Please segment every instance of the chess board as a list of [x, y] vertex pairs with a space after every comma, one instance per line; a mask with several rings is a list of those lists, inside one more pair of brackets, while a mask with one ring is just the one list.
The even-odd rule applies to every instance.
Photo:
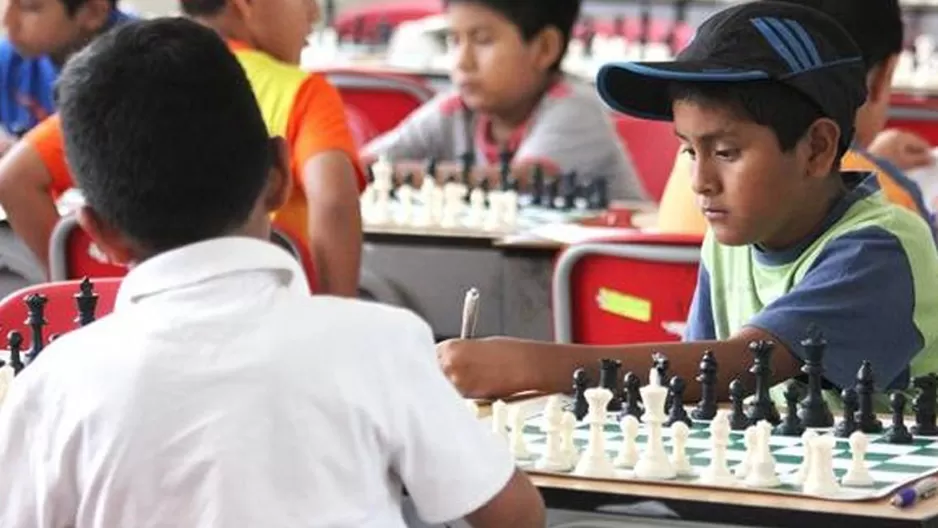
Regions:
[[[865, 459], [875, 482], [871, 488], [842, 488], [834, 496], [813, 496], [821, 499], [839, 501], [860, 501], [888, 497], [901, 488], [938, 471], [938, 438], [916, 437], [910, 445], [889, 444], [878, 435], [869, 435], [869, 444]], [[636, 478], [631, 470], [618, 469], [614, 480], [661, 483], [680, 486], [744, 490], [772, 494], [803, 496], [800, 485], [794, 484], [793, 476], [803, 461], [803, 450], [800, 437], [788, 437], [772, 435], [770, 445], [782, 485], [776, 488], [750, 488], [741, 481], [735, 486], [722, 486], [700, 483], [697, 476], [681, 477], [667, 481], [649, 481]], [[539, 409], [533, 413], [528, 409], [529, 415], [525, 422], [523, 432], [527, 449], [532, 455], [532, 459], [516, 461], [520, 467], [531, 473], [574, 476], [572, 472], [553, 472], [535, 468], [536, 463], [546, 450], [546, 433], [542, 431], [543, 416]], [[712, 452], [708, 422], [694, 422], [686, 446], [687, 457], [698, 474], [710, 464]], [[609, 413], [604, 429], [607, 453], [611, 459], [615, 457], [623, 441], [616, 414]], [[833, 468], [839, 480], [850, 466], [852, 458], [847, 440], [838, 438], [834, 450]], [[728, 465], [731, 471], [746, 456], [742, 431], [732, 431], [727, 455]], [[585, 448], [589, 435], [589, 424], [578, 422], [574, 435], [574, 441], [581, 454]], [[639, 452], [643, 450], [647, 437], [643, 424], [637, 439]], [[663, 432], [666, 452], [671, 453], [670, 432], [666, 427]], [[824, 430], [817, 430], [821, 434], [829, 434]]]

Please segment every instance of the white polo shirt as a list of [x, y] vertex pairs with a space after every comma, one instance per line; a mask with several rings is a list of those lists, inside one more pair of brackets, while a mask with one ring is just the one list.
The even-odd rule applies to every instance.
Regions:
[[401, 527], [401, 483], [406, 487], [425, 522], [436, 523], [461, 517], [486, 503], [505, 486], [515, 468], [507, 447], [477, 423], [437, 365], [431, 328], [411, 312], [373, 303], [322, 296], [310, 298], [302, 270], [284, 250], [261, 240], [234, 237], [212, 240], [162, 254], [133, 269], [122, 284], [114, 313], [87, 327], [60, 337], [16, 379], [0, 412], [0, 527], [214, 527]]

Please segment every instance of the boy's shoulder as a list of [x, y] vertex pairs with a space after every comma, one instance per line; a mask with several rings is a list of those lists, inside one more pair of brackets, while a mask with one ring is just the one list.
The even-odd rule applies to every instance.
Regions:
[[609, 120], [609, 112], [598, 96], [594, 88], [586, 84], [570, 78], [560, 79], [544, 96], [539, 107], [538, 115], [542, 118], [569, 118], [577, 115], [581, 121], [585, 117], [594, 117]]

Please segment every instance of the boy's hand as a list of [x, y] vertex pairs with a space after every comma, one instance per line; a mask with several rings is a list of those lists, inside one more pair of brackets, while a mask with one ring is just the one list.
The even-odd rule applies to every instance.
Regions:
[[527, 380], [530, 373], [536, 370], [536, 366], [527, 360], [526, 349], [522, 346], [513, 346], [513, 340], [506, 338], [488, 338], [472, 340], [453, 339], [437, 344], [437, 353], [442, 370], [453, 385], [467, 398], [494, 398], [507, 396], [533, 388]]
[[934, 159], [931, 153], [931, 145], [923, 138], [913, 133], [896, 129], [888, 129], [879, 133], [868, 148], [869, 152], [892, 163], [900, 169], [906, 171], [922, 167], [934, 165]]

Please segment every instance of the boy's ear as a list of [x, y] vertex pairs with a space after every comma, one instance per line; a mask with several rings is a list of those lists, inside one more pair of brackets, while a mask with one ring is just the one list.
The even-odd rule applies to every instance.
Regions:
[[265, 191], [265, 207], [268, 212], [273, 212], [280, 209], [290, 197], [291, 185], [291, 172], [288, 146], [282, 137], [272, 137], [270, 146], [272, 161], [268, 174], [268, 182]]
[[826, 177], [831, 174], [831, 168], [836, 165], [841, 133], [839, 127], [832, 119], [822, 118], [817, 120], [812, 124], [807, 133], [808, 163], [809, 176], [817, 178]]
[[564, 43], [564, 39], [561, 31], [554, 27], [546, 27], [536, 35], [532, 43], [535, 53], [535, 61], [538, 68], [545, 71], [558, 61], [562, 53]]
[[128, 240], [120, 233], [100, 218], [94, 210], [86, 205], [82, 205], [77, 212], [77, 220], [80, 225], [104, 254], [111, 264], [128, 265], [133, 263], [136, 259], [136, 254]]
[[872, 68], [868, 73], [867, 81], [868, 85], [868, 96], [867, 100], [871, 103], [878, 103], [890, 97], [894, 72], [900, 55], [896, 54], [890, 56], [879, 64]]
[[78, 8], [73, 16], [74, 19], [80, 27], [90, 34], [98, 33], [107, 25], [108, 19], [111, 13], [111, 3], [107, 0], [88, 0]]

